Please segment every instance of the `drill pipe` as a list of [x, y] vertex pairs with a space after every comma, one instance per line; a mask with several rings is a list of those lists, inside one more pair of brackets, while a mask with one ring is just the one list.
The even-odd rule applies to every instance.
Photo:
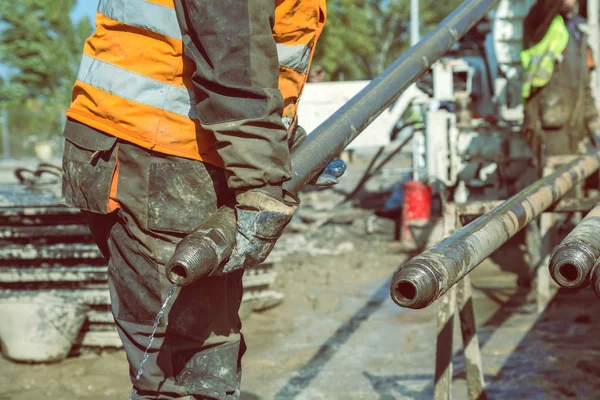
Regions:
[[428, 250], [413, 258], [397, 269], [393, 276], [390, 291], [392, 299], [401, 307], [417, 309], [424, 308], [437, 299], [502, 245], [580, 182], [600, 167], [600, 151], [593, 150], [558, 170], [553, 174], [539, 180], [504, 202], [489, 213], [482, 216]]
[[590, 284], [592, 289], [596, 296], [600, 298], [600, 258], [595, 264], [592, 269], [592, 271], [590, 274]]
[[579, 288], [587, 285], [590, 280], [590, 273], [594, 265], [600, 256], [600, 203], [588, 213], [588, 214], [555, 249], [552, 255], [549, 266], [550, 274], [557, 284], [566, 288]]
[[[442, 21], [440, 25], [398, 59], [381, 74], [375, 78], [361, 91], [312, 132], [300, 146], [293, 152], [291, 160], [292, 179], [283, 185], [287, 191], [295, 193], [322, 171], [324, 167], [367, 127], [376, 117], [393, 103], [397, 97], [421, 76], [487, 13], [499, 0], [467, 0]], [[214, 224], [228, 219], [235, 222], [235, 211], [228, 205], [214, 219], [210, 217], [196, 230], [181, 241], [167, 267], [166, 271], [169, 281], [178, 285], [186, 285], [203, 276], [219, 273], [218, 268], [222, 261], [228, 258], [234, 245], [235, 232], [225, 232], [226, 229]], [[205, 237], [206, 229], [210, 229], [218, 243]], [[226, 222], [226, 226], [235, 228], [235, 223]]]

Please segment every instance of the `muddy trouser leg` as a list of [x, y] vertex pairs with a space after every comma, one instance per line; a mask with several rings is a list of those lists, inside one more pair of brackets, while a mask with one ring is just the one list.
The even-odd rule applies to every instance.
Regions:
[[[200, 223], [202, 212], [214, 212], [217, 206], [218, 173], [200, 162], [164, 156], [124, 143], [119, 143], [119, 168], [117, 196], [121, 207], [114, 215], [94, 214], [95, 237], [101, 248], [103, 240], [108, 249], [109, 259], [108, 275], [113, 314], [130, 366], [129, 371], [133, 385], [132, 399], [238, 399], [241, 374], [241, 358], [245, 349], [238, 312], [242, 296], [242, 272], [203, 279], [177, 290], [168, 303], [145, 362], [144, 357], [155, 319], [171, 287], [165, 276], [165, 265], [173, 252], [178, 241]], [[143, 362], [143, 372], [139, 379], [135, 378]], [[110, 233], [106, 235], [106, 225], [110, 226]]]

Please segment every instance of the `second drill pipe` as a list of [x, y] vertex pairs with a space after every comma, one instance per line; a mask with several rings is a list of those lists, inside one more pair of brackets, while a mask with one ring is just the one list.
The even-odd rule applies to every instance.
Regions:
[[592, 271], [590, 275], [590, 285], [593, 291], [596, 295], [596, 296], [600, 298], [600, 258], [595, 264], [592, 269]]
[[[432, 63], [441, 57], [488, 12], [498, 0], [468, 0], [442, 21], [440, 25], [378, 76], [366, 87], [310, 134], [292, 155], [292, 179], [284, 184], [284, 189], [295, 193], [314, 177], [338, 154], [353, 140], [384, 110], [392, 104], [399, 95], [429, 69]], [[215, 272], [220, 264], [228, 257], [235, 242], [235, 215], [232, 207], [222, 207], [200, 227], [181, 241], [167, 267], [167, 279], [178, 285], [186, 285], [202, 277]]]
[[440, 297], [455, 284], [556, 201], [600, 167], [600, 151], [591, 151], [554, 173], [535, 182], [494, 209], [461, 229], [432, 248], [413, 258], [397, 269], [393, 276], [390, 291], [392, 299], [400, 306], [417, 309], [424, 308]]
[[553, 253], [550, 261], [549, 268], [550, 274], [557, 284], [566, 288], [579, 288], [585, 286], [589, 283], [590, 273], [594, 265], [600, 256], [600, 203], [588, 213], [588, 214], [556, 248]]

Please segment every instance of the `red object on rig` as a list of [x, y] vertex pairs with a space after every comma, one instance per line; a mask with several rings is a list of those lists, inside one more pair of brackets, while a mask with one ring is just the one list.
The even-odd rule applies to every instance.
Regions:
[[403, 184], [403, 195], [404, 199], [403, 204], [402, 211], [401, 241], [406, 247], [414, 249], [418, 248], [418, 242], [413, 233], [412, 227], [423, 227], [429, 223], [431, 216], [431, 186], [427, 184], [417, 181], [408, 181]]

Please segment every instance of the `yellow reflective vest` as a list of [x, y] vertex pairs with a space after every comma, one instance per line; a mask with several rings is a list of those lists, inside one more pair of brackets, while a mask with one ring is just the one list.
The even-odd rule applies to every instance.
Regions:
[[566, 48], [569, 40], [569, 34], [563, 18], [558, 14], [552, 22], [545, 36], [535, 45], [520, 52], [521, 63], [524, 71], [524, 76], [522, 86], [522, 96], [523, 102], [528, 99], [533, 88], [539, 88], [545, 86], [550, 80], [554, 71], [555, 63]]

